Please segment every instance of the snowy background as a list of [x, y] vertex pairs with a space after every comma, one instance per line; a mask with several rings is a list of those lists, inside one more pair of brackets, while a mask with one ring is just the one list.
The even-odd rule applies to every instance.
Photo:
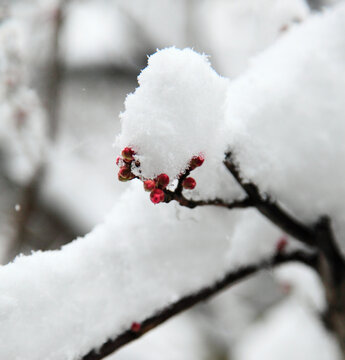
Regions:
[[[124, 146], [130, 145], [136, 148], [146, 179], [165, 171], [174, 180], [192, 157], [202, 151], [206, 164], [194, 172], [198, 186], [189, 196], [196, 199], [222, 197], [230, 201], [244, 196], [222, 164], [223, 151], [234, 149], [244, 175], [276, 198], [300, 219], [311, 223], [325, 212], [332, 217], [339, 246], [345, 251], [345, 206], [339, 199], [345, 198], [345, 22], [345, 6], [342, 1], [310, 0], [85, 0], [0, 0], [0, 260], [0, 359], [25, 359], [76, 360], [134, 321], [142, 321], [156, 310], [221, 277], [224, 272], [273, 256], [278, 240], [287, 238], [289, 250], [302, 247], [252, 209], [228, 211], [216, 208], [185, 209], [174, 203], [153, 206], [138, 179], [129, 184], [118, 182], [115, 160]], [[300, 264], [291, 263], [272, 270], [265, 270], [185, 313], [174, 318], [113, 355], [109, 359], [225, 360], [286, 359], [342, 360], [338, 344], [322, 323], [320, 316], [325, 307], [325, 293], [315, 271]]]

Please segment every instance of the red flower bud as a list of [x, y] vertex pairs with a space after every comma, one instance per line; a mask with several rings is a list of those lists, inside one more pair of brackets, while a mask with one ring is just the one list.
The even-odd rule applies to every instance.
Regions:
[[284, 236], [282, 236], [278, 241], [276, 245], [276, 251], [279, 253], [283, 252], [285, 249], [288, 243], [287, 238]]
[[182, 185], [184, 189], [190, 189], [190, 190], [195, 188], [196, 184], [196, 183], [195, 179], [191, 177], [187, 177], [187, 178], [183, 180]]
[[197, 156], [192, 157], [191, 161], [190, 162], [190, 170], [194, 170], [195, 168], [199, 167], [203, 164], [204, 160], [204, 157], [201, 155]]
[[144, 186], [144, 190], [150, 192], [155, 189], [156, 184], [154, 180], [147, 180], [143, 182]]
[[133, 322], [131, 326], [131, 331], [136, 333], [140, 331], [141, 329], [141, 324], [136, 322]]
[[122, 153], [121, 154], [124, 160], [125, 161], [129, 162], [134, 160], [133, 154], [134, 156], [135, 152], [129, 147], [125, 147], [122, 151]]
[[124, 167], [121, 167], [118, 173], [118, 179], [121, 181], [127, 181], [133, 179], [135, 176], [131, 173], [131, 169], [126, 166], [122, 166]]
[[163, 189], [166, 188], [169, 183], [169, 176], [163, 173], [164, 174], [160, 174], [156, 179], [158, 187], [163, 188]]
[[150, 200], [155, 204], [157, 204], [164, 201], [165, 194], [164, 193], [161, 189], [155, 189], [151, 192], [150, 196]]

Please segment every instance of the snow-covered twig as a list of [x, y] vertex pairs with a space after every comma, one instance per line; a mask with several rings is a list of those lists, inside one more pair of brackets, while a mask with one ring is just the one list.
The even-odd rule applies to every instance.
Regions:
[[299, 250], [289, 254], [278, 253], [272, 258], [263, 261], [259, 263], [246, 266], [234, 271], [225, 274], [223, 278], [208, 286], [203, 288], [196, 292], [182, 298], [143, 321], [141, 324], [136, 324], [123, 332], [115, 338], [109, 340], [105, 343], [97, 350], [93, 350], [83, 357], [82, 360], [101, 360], [123, 346], [135, 340], [172, 317], [186, 310], [199, 303], [208, 299], [219, 292], [251, 275], [252, 275], [263, 269], [278, 265], [292, 261], [299, 261], [315, 268], [317, 257], [315, 253], [306, 253]]

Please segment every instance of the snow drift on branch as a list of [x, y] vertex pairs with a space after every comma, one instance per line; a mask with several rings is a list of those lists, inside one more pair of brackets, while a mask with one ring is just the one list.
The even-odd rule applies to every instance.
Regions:
[[193, 192], [193, 196], [211, 198], [217, 196], [228, 198], [241, 195], [230, 178], [226, 176], [221, 163], [224, 152], [228, 149], [233, 151], [244, 177], [258, 184], [260, 189], [275, 197], [294, 214], [307, 222], [315, 222], [322, 214], [332, 217], [338, 239], [345, 233], [345, 206], [341, 199], [345, 198], [345, 52], [344, 23], [345, 5], [341, 4], [335, 8], [314, 16], [285, 34], [278, 42], [259, 56], [247, 73], [230, 84], [211, 69], [205, 58], [189, 49], [179, 50], [172, 48], [159, 51], [149, 59], [148, 66], [139, 77], [139, 88], [126, 100], [126, 111], [122, 114], [123, 128], [119, 140], [121, 146], [132, 145], [140, 155], [141, 169], [144, 176], [149, 177], [165, 172], [171, 177], [176, 177], [193, 154], [201, 152], [205, 154], [205, 166], [195, 174], [198, 192]]
[[[85, 237], [63, 247], [61, 251], [38, 252], [30, 256], [17, 258], [14, 263], [0, 268], [0, 336], [2, 340], [0, 351], [0, 359], [53, 360], [73, 360], [129, 328], [132, 322], [140, 322], [160, 309], [188, 294], [221, 278], [226, 271], [235, 268], [229, 260], [238, 247], [232, 247], [232, 236], [238, 216], [249, 216], [245, 213], [231, 212], [216, 208], [199, 208], [192, 210], [173, 204], [162, 206], [153, 206], [147, 199], [146, 193], [142, 191], [141, 184], [137, 182], [125, 193], [105, 222]], [[274, 244], [281, 232], [262, 220], [260, 216], [252, 213], [253, 220], [256, 219], [258, 231], [266, 234], [266, 256], [274, 255]], [[244, 237], [247, 230], [242, 221], [241, 227]], [[250, 246], [256, 246], [257, 242], [254, 238]], [[256, 256], [256, 261], [260, 261], [260, 256]]]
[[303, 221], [315, 222], [321, 214], [330, 216], [335, 227], [336, 237], [340, 240], [345, 241], [345, 69], [345, 4], [341, 5], [320, 15], [316, 15], [307, 22], [293, 29], [283, 38], [254, 61], [250, 70], [242, 77], [232, 83], [228, 93], [226, 119], [228, 127], [228, 138], [243, 175], [257, 184], [261, 190], [273, 195]]
[[[263, 220], [258, 214], [249, 210], [229, 212], [218, 208], [198, 208], [192, 211], [175, 204], [152, 206], [138, 181], [122, 198], [104, 223], [94, 229], [91, 233], [58, 251], [46, 252], [18, 258], [14, 263], [0, 268], [0, 359], [53, 360], [71, 360], [104, 343], [106, 339], [128, 329], [133, 321], [138, 322], [184, 295], [212, 282], [226, 271], [235, 267], [233, 259], [247, 260], [258, 253], [235, 245], [257, 231], [267, 243], [266, 251], [260, 250], [260, 254], [273, 254], [274, 242], [281, 232]], [[227, 112], [228, 138], [246, 176], [255, 179], [264, 190], [270, 190], [302, 217], [310, 217], [309, 209], [328, 212], [340, 225], [343, 212], [344, 187], [341, 183], [344, 166], [344, 67], [345, 47], [343, 42], [345, 5], [343, 5], [296, 28], [278, 44], [260, 57], [250, 73], [230, 86]], [[221, 155], [225, 148], [222, 134], [226, 128], [224, 124], [224, 103], [229, 84], [212, 71], [205, 58], [189, 50], [167, 49], [150, 58], [149, 66], [139, 78], [141, 88], [128, 98], [123, 116], [123, 132], [119, 139], [120, 145], [132, 145], [139, 153], [143, 171], [148, 177], [163, 172], [175, 177], [194, 153], [204, 152], [207, 160]], [[248, 228], [246, 222], [239, 221], [242, 216], [256, 217], [257, 222]], [[254, 238], [251, 246], [262, 242]]]

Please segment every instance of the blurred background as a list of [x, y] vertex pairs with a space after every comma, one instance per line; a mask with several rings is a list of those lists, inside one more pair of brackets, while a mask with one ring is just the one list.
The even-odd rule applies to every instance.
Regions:
[[[0, 0], [0, 263], [5, 264], [21, 253], [27, 254], [34, 250], [56, 249], [89, 231], [105, 217], [127, 185], [117, 182], [113, 142], [121, 127], [117, 115], [122, 111], [126, 95], [136, 89], [138, 73], [146, 66], [147, 56], [164, 47], [191, 47], [200, 52], [208, 54], [212, 65], [219, 74], [234, 79], [249, 67], [251, 58], [269, 46], [296, 24], [304, 21], [311, 13], [320, 11], [336, 2], [327, 0], [153, 0]], [[337, 359], [337, 349], [316, 319], [304, 311], [303, 303], [312, 301], [296, 278], [304, 278], [316, 288], [320, 285], [315, 275], [301, 265], [296, 266], [285, 276], [263, 272], [211, 301], [169, 322], [134, 344], [114, 355], [112, 359], [211, 359], [215, 360], [230, 359], [304, 359], [302, 339], [290, 339], [288, 334], [302, 321], [317, 326], [307, 337], [323, 338], [325, 353], [316, 352], [314, 359]], [[267, 326], [266, 336], [272, 336], [269, 346], [255, 334]], [[290, 327], [281, 329], [284, 317], [290, 317]], [[284, 310], [288, 303], [296, 308], [293, 314]], [[294, 303], [297, 296], [300, 302]]]

